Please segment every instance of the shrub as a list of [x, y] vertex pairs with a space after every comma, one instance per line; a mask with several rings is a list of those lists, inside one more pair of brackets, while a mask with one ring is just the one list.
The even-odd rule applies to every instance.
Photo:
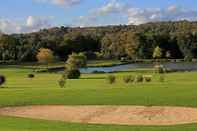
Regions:
[[67, 70], [66, 73], [66, 77], [69, 79], [79, 79], [81, 74], [79, 70], [78, 69], [74, 69], [72, 70]]
[[61, 88], [65, 88], [66, 83], [66, 79], [62, 77], [58, 82], [60, 87]]
[[152, 76], [150, 75], [144, 75], [143, 77], [146, 82], [151, 82], [152, 80]]
[[34, 78], [36, 76], [33, 74], [28, 74], [28, 78]]
[[116, 79], [117, 78], [113, 75], [109, 75], [106, 79], [107, 80], [109, 84], [111, 84], [115, 83]]
[[137, 83], [143, 82], [143, 75], [136, 75], [135, 80], [136, 84]]
[[130, 78], [132, 77], [128, 76], [124, 76], [123, 80], [125, 83], [129, 83], [130, 82]]
[[155, 73], [161, 73], [159, 74], [165, 73], [165, 69], [163, 65], [155, 65], [154, 67]]
[[134, 80], [133, 76], [129, 75], [130, 76], [124, 76], [123, 81], [126, 83], [133, 82]]
[[1, 75], [0, 76], [0, 86], [2, 86], [6, 81], [6, 80], [5, 76]]

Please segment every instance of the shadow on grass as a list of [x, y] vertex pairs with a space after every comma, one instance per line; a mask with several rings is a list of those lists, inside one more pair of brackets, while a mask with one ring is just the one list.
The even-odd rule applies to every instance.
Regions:
[[1, 89], [9, 88], [7, 86], [0, 86], [0, 90]]

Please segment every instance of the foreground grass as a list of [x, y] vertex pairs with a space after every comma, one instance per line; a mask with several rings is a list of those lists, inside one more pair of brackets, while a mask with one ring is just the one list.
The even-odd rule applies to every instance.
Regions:
[[81, 124], [67, 123], [55, 121], [51, 121], [37, 120], [28, 119], [9, 117], [0, 117], [0, 130], [3, 131], [196, 131], [197, 129], [197, 124], [182, 125], [172, 126], [127, 126], [109, 125], [105, 125], [85, 124]]

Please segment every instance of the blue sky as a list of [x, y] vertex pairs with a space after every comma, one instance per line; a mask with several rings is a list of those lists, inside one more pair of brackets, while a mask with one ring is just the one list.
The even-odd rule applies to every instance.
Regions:
[[48, 28], [54, 26], [59, 26], [63, 25], [70, 26], [92, 26], [122, 24], [140, 24], [152, 21], [159, 21], [180, 20], [185, 19], [193, 21], [197, 19], [197, 0], [2, 0], [0, 6], [0, 31], [7, 33], [14, 33], [29, 32], [36, 31], [42, 28]]

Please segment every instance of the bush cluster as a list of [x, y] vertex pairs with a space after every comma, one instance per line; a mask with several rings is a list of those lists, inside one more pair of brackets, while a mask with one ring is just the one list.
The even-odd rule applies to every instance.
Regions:
[[[135, 82], [135, 83], [150, 82], [152, 81], [152, 75], [145, 75], [139, 74], [135, 76], [129, 75], [123, 77], [123, 82], [126, 83], [126, 84]], [[114, 75], [110, 75], [106, 77], [107, 82], [110, 84], [112, 84], [116, 82], [116, 77]]]
[[132, 82], [130, 83], [134, 82], [138, 83], [145, 82], [151, 82], [152, 80], [152, 75], [144, 75], [138, 74], [140, 75], [137, 75], [134, 77], [130, 75], [128, 76], [124, 76], [123, 79], [124, 83], [127, 83]]

